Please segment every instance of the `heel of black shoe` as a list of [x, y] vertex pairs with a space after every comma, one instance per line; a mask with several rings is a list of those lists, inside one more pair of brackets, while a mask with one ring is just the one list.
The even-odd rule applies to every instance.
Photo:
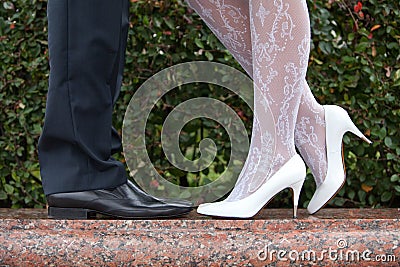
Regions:
[[96, 217], [96, 212], [95, 212], [91, 210], [80, 208], [66, 208], [52, 207], [48, 207], [48, 217], [54, 219], [87, 219]]

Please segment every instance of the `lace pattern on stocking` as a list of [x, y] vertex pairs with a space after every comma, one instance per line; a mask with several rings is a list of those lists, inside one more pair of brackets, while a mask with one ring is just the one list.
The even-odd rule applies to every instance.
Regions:
[[[294, 13], [296, 5], [289, 1], [270, 1], [250, 0], [249, 5], [250, 28], [251, 32], [255, 94], [255, 129], [252, 136], [249, 155], [243, 169], [233, 190], [226, 201], [235, 201], [245, 198], [255, 191], [262, 185], [285, 163], [295, 154], [294, 143], [294, 129], [303, 86], [302, 82], [305, 78], [309, 48], [309, 28], [299, 25], [304, 22], [304, 15]], [[272, 111], [273, 120], [268, 121], [261, 118]], [[276, 149], [271, 149], [271, 143], [274, 148]]]
[[321, 185], [326, 175], [327, 167], [326, 151], [325, 132], [325, 126], [324, 111], [323, 107], [316, 102], [306, 82], [304, 80], [304, 86], [309, 90], [304, 90], [302, 97], [297, 120], [295, 132], [295, 143], [305, 161], [311, 170], [317, 186]]
[[228, 49], [235, 58], [247, 72], [252, 70], [251, 53], [251, 48], [250, 37], [248, 26], [248, 14], [242, 11], [248, 9], [248, 5], [247, 1], [227, 0], [187, 0], [188, 5], [197, 12], [211, 30], [217, 37]]
[[[255, 110], [249, 155], [233, 191], [227, 200], [234, 200], [242, 198], [257, 190], [269, 177], [295, 153], [293, 145], [293, 129], [296, 117], [296, 106], [300, 105], [296, 128], [296, 143], [303, 157], [309, 159], [313, 166], [319, 166], [318, 177], [323, 177], [324, 170], [323, 166], [327, 157], [323, 157], [325, 149], [324, 142], [320, 144], [314, 142], [318, 139], [313, 132], [306, 138], [307, 133], [314, 124], [324, 128], [323, 108], [315, 100], [304, 79], [308, 60], [309, 42], [310, 38], [307, 30], [302, 39], [297, 41], [297, 48], [292, 46], [295, 37], [296, 31], [301, 25], [295, 25], [294, 20], [297, 12], [308, 13], [306, 1], [300, 0], [296, 12], [289, 12], [291, 1], [274, 0], [268, 1], [254, 1], [218, 0], [186, 0], [189, 4], [202, 18], [219, 39], [238, 61], [248, 74], [253, 78], [260, 89], [259, 94], [255, 91]], [[277, 56], [285, 52], [288, 45], [297, 52], [297, 60], [288, 63], [278, 71], [274, 66]], [[284, 78], [278, 98], [271, 85], [279, 75]], [[289, 153], [275, 153], [275, 141], [280, 141]], [[263, 117], [270, 108], [274, 109], [276, 123]], [[310, 114], [312, 109], [313, 116], [306, 118], [301, 113]], [[267, 125], [276, 125], [276, 129], [272, 129]], [[258, 31], [253, 27], [256, 22], [258, 26]], [[319, 150], [314, 152], [316, 146]], [[253, 67], [253, 57], [255, 62]]]

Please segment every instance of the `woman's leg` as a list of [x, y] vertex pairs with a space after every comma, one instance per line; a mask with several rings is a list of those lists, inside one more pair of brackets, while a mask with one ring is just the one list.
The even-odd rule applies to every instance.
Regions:
[[[242, 2], [240, 7], [236, 1], [206, 1], [202, 2], [194, 0], [189, 2], [199, 13], [202, 17], [208, 20], [210, 27], [250, 74], [254, 79], [255, 95], [253, 129], [249, 154], [243, 169], [233, 190], [226, 202], [236, 202], [256, 193], [269, 179], [276, 178], [275, 174], [296, 155], [294, 140], [294, 130], [301, 97], [304, 89], [304, 81], [308, 62], [310, 33], [308, 12], [304, 1], [279, 1], [249, 0], [248, 7]], [[206, 207], [216, 210], [204, 210], [204, 206], [199, 208], [203, 213], [220, 215], [230, 208], [229, 204], [221, 208], [216, 205]], [[305, 177], [288, 177], [289, 183], [293, 183]], [[268, 113], [272, 113], [273, 121], [269, 120]], [[249, 216], [248, 212], [238, 216]], [[228, 212], [224, 215], [235, 215]], [[248, 66], [251, 61], [252, 68]]]
[[252, 56], [251, 39], [249, 13], [249, 5], [248, 1], [226, 0], [185, 0], [189, 5], [202, 19], [221, 42], [231, 53], [249, 75], [252, 76], [253, 67], [252, 66]]
[[273, 162], [274, 168], [273, 173], [277, 171], [281, 166], [296, 154], [294, 142], [294, 130], [300, 101], [304, 86], [303, 82], [305, 78], [308, 62], [310, 33], [308, 12], [304, 0], [280, 0], [276, 1], [256, 0], [249, 0], [249, 7], [250, 25], [252, 45], [253, 67], [253, 78], [255, 87], [261, 90], [273, 115], [275, 123], [275, 144], [276, 148]]
[[307, 165], [311, 170], [317, 186], [320, 186], [326, 177], [327, 169], [327, 160], [325, 116], [325, 112], [323, 106], [318, 103], [315, 99], [306, 81], [304, 81], [304, 88], [300, 104], [295, 131], [295, 144]]
[[[250, 21], [249, 6], [247, 1], [226, 0], [212, 1], [187, 0], [190, 6], [198, 13], [208, 26], [242, 66], [249, 76], [253, 77], [253, 70], [252, 66], [253, 62], [251, 42]], [[307, 164], [311, 169], [317, 185], [321, 183], [325, 177], [327, 165], [326, 160], [325, 135], [324, 110], [322, 106], [316, 101], [306, 81], [304, 80], [304, 88], [300, 103], [295, 130], [295, 140], [296, 146]], [[260, 16], [264, 8], [260, 8]], [[265, 28], [269, 26], [264, 22]]]

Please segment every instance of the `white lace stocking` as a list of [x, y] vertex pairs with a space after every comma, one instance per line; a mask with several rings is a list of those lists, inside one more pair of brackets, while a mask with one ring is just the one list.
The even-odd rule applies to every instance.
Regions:
[[249, 25], [249, 5], [248, 0], [185, 0], [188, 4], [202, 19], [221, 42], [231, 53], [249, 75], [251, 76], [253, 68], [252, 63], [252, 56], [251, 39]]
[[[259, 187], [289, 159], [295, 154], [294, 145], [294, 126], [297, 118], [295, 136], [296, 144], [306, 163], [311, 168], [318, 185], [325, 178], [326, 167], [324, 115], [324, 110], [315, 100], [305, 80], [305, 73], [308, 61], [309, 43], [309, 22], [308, 13], [305, 1], [301, 0], [294, 1], [262, 0], [243, 1], [229, 0], [186, 0], [189, 4], [202, 18], [255, 82], [260, 91], [255, 90], [255, 110], [251, 143], [249, 155], [234, 190], [228, 198], [233, 200], [247, 196]], [[268, 128], [273, 126], [271, 121], [263, 120], [264, 105], [268, 105], [273, 112], [275, 123], [275, 129]], [[276, 142], [276, 150], [271, 146]]]
[[311, 170], [317, 186], [321, 185], [325, 178], [327, 170], [327, 164], [325, 130], [325, 116], [323, 107], [316, 101], [306, 81], [304, 81], [304, 88], [299, 109], [295, 131], [295, 144], [307, 165]]

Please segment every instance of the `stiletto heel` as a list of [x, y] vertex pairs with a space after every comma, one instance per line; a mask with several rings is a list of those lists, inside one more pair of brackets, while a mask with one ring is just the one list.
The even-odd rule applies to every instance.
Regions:
[[347, 112], [342, 107], [331, 105], [325, 105], [324, 108], [325, 112], [326, 134], [327, 166], [327, 173], [324, 181], [316, 190], [307, 208], [307, 209], [310, 214], [314, 214], [329, 202], [334, 197], [344, 184], [346, 177], [342, 149], [342, 142], [343, 136], [347, 131], [351, 132], [369, 144], [373, 143], [363, 135], [351, 120]]
[[[337, 106], [324, 106], [325, 111], [327, 107], [328, 111], [329, 109], [328, 113], [332, 113], [334, 112], [341, 113], [344, 119], [345, 118], [343, 122], [341, 123], [344, 123], [346, 127], [346, 130], [353, 133], [353, 134], [357, 136], [364, 141], [369, 144], [373, 143], [367, 138], [365, 136], [356, 126], [351, 119], [348, 114], [345, 110]], [[343, 132], [342, 136], [346, 133], [344, 132]]]
[[290, 186], [292, 190], [293, 194], [293, 218], [297, 218], [297, 211], [299, 198], [302, 186], [303, 186], [304, 180], [305, 179], [303, 179]]
[[364, 134], [362, 134], [360, 130], [355, 126], [353, 122], [351, 122], [352, 124], [351, 129], [348, 130], [351, 132], [367, 143], [370, 144], [373, 142], [371, 141], [367, 138], [366, 138]]
[[225, 200], [220, 202], [201, 204], [196, 211], [201, 214], [213, 216], [224, 217], [249, 218], [255, 215], [278, 193], [288, 187], [292, 188], [293, 192], [294, 210], [294, 214], [297, 215], [297, 207], [299, 196], [306, 174], [306, 169], [304, 163], [299, 155], [295, 155], [287, 162], [270, 178], [258, 189], [250, 195], [240, 200], [231, 201]]

